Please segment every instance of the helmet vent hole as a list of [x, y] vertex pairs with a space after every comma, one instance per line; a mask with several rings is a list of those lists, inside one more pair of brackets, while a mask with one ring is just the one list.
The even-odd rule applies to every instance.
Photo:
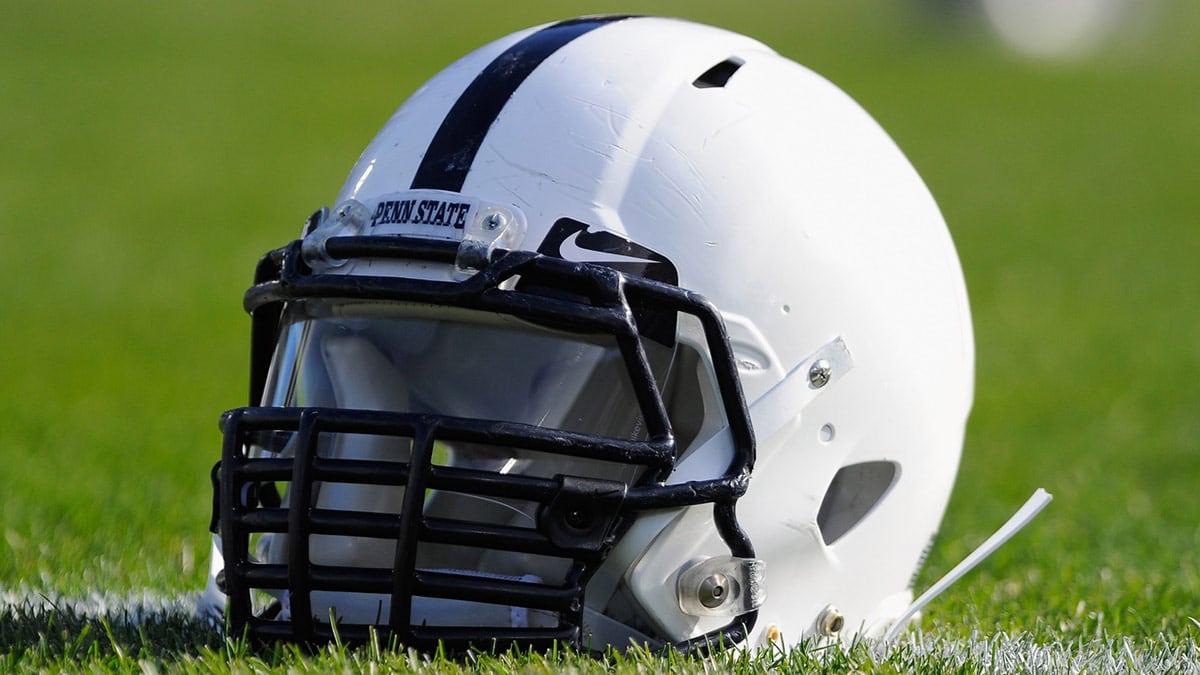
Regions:
[[720, 88], [725, 86], [728, 81], [737, 71], [745, 63], [739, 59], [730, 58], [716, 64], [710, 68], [693, 81], [693, 86], [697, 88]]
[[823, 443], [829, 443], [834, 440], [836, 433], [834, 425], [827, 423], [821, 427], [818, 433], [819, 440]]
[[818, 513], [817, 520], [825, 545], [831, 545], [850, 531], [868, 515], [884, 498], [894, 483], [899, 471], [896, 463], [888, 461], [870, 461], [842, 467], [834, 477], [824, 497]]

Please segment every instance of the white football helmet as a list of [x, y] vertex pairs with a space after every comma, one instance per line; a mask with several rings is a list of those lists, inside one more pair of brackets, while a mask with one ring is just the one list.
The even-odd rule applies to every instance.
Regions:
[[254, 637], [315, 641], [338, 634], [347, 641], [392, 634], [414, 647], [566, 643], [578, 646], [761, 644], [819, 635], [877, 634], [910, 605], [912, 582], [942, 518], [955, 476], [973, 387], [973, 339], [962, 273], [942, 216], [919, 176], [885, 132], [838, 87], [748, 37], [680, 20], [608, 16], [569, 20], [509, 35], [460, 59], [411, 95], [362, 154], [331, 209], [315, 212], [299, 241], [264, 256], [245, 302], [253, 320], [250, 405], [224, 414], [224, 453], [214, 472], [214, 552], [204, 607]]

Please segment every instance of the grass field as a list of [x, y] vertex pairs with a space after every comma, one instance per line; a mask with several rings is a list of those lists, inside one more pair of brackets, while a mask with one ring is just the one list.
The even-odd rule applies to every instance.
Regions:
[[[248, 323], [239, 306], [258, 254], [295, 236], [305, 215], [332, 198], [361, 149], [400, 102], [424, 79], [465, 51], [514, 29], [574, 14], [630, 10], [630, 4], [544, 0], [517, 5], [416, 2], [363, 5], [261, 3], [8, 3], [0, 27], [0, 256], [6, 274], [0, 294], [0, 670], [172, 667], [201, 670], [364, 669], [371, 663], [407, 668], [408, 654], [254, 654], [206, 635], [171, 610], [202, 586], [207, 562], [208, 470], [220, 450], [216, 414], [245, 400]], [[1200, 46], [1200, 5], [1170, 4], [1087, 60], [1033, 61], [1002, 48], [974, 21], [933, 20], [913, 3], [856, 1], [836, 3], [643, 3], [635, 11], [682, 16], [747, 32], [837, 82], [870, 110], [905, 150], [938, 198], [959, 248], [972, 300], [978, 351], [977, 394], [960, 476], [941, 535], [917, 587], [923, 589], [989, 534], [1038, 485], [1057, 498], [1032, 526], [926, 610], [921, 635], [882, 655], [864, 644], [836, 657], [800, 652], [752, 662], [734, 655], [702, 665], [645, 659], [596, 663], [554, 655], [466, 665], [484, 670], [785, 669], [973, 670], [1005, 666], [998, 654], [1069, 669], [1200, 669], [1195, 641], [1200, 625]], [[1050, 653], [1096, 661], [1038, 661]], [[162, 607], [159, 619], [129, 614]], [[58, 611], [31, 610], [55, 598]]]

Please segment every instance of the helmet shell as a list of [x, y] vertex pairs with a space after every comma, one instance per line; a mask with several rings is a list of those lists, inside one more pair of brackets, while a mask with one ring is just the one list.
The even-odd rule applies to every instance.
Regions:
[[[542, 251], [563, 218], [586, 225], [588, 232], [607, 232], [667, 258], [677, 272], [677, 285], [707, 297], [725, 321], [755, 431], [758, 455], [748, 491], [737, 504], [738, 519], [765, 565], [767, 595], [750, 641], [830, 634], [830, 608], [845, 621], [844, 635], [879, 631], [911, 602], [911, 581], [940, 523], [955, 478], [973, 387], [973, 338], [963, 275], [943, 218], [921, 178], [884, 130], [853, 100], [829, 81], [746, 36], [681, 20], [637, 16], [578, 29], [587, 19], [517, 32], [474, 51], [436, 75], [401, 106], [361, 155], [337, 197], [374, 207], [390, 195], [416, 188], [449, 191], [521, 212], [526, 229], [516, 248]], [[675, 580], [694, 561], [729, 553], [714, 528], [712, 507], [705, 504], [646, 515], [624, 536], [588, 590], [588, 606], [603, 615], [618, 597], [642, 619], [642, 630], [676, 641], [699, 635], [723, 619], [692, 616], [680, 609]], [[489, 86], [511, 57], [551, 30], [574, 30], [519, 78]], [[728, 464], [731, 447], [716, 441], [684, 457], [667, 484], [692, 480]], [[826, 383], [809, 374], [819, 355], [838, 353]], [[449, 278], [449, 272], [428, 267], [395, 268], [391, 274]], [[439, 142], [460, 143], [448, 154]]]

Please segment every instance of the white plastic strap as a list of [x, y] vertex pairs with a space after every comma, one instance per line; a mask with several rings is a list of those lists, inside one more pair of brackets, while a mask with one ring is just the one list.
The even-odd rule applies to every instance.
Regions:
[[[853, 359], [843, 339], [838, 337], [824, 345], [794, 368], [777, 384], [750, 405], [749, 410], [756, 436], [760, 439], [770, 438], [798, 415], [816, 397], [853, 368]], [[819, 386], [810, 381], [809, 372], [817, 362], [823, 360], [828, 369], [828, 376]]]
[[920, 596], [895, 622], [884, 637], [884, 642], [890, 642], [916, 613], [950, 586], [985, 559], [1030, 522], [1052, 499], [1052, 495], [1039, 487], [1019, 510], [999, 529], [970, 554]]
[[[842, 337], [838, 337], [825, 344], [794, 368], [778, 383], [748, 406], [754, 434], [759, 439], [769, 439], [799, 415], [809, 403], [854, 367], [854, 361]], [[670, 479], [672, 484], [709, 479], [727, 468], [732, 440], [730, 429], [726, 427], [708, 439], [699, 447], [688, 453], [676, 468]], [[809, 377], [810, 370], [819, 360], [824, 360], [828, 368], [828, 379], [819, 386], [813, 384]]]

